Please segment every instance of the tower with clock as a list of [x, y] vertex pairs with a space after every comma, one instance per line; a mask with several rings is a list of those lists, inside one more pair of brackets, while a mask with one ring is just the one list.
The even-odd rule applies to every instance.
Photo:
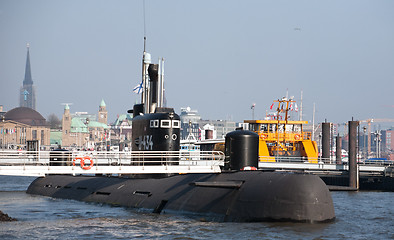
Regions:
[[107, 114], [108, 114], [106, 109], [106, 105], [103, 99], [102, 100], [99, 107], [98, 116], [98, 122], [103, 123], [107, 125]]

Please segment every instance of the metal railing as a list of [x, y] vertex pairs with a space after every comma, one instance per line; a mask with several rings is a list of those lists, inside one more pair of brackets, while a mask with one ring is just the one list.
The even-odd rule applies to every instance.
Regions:
[[[283, 156], [259, 156], [259, 161], [262, 162], [267, 162], [288, 163], [303, 163], [305, 164], [309, 163], [314, 164], [336, 164], [336, 159], [332, 157], [330, 158], [314, 157], [305, 157]], [[370, 165], [379, 166], [394, 166], [394, 161], [389, 160], [361, 159], [357, 159], [358, 166], [359, 165], [365, 165], [372, 166]], [[349, 161], [343, 161], [344, 160], [341, 161], [343, 165], [347, 165]]]
[[77, 163], [79, 163], [80, 158], [87, 157], [93, 160], [95, 165], [150, 165], [154, 164], [167, 165], [179, 164], [186, 165], [191, 164], [192, 161], [199, 161], [205, 164], [218, 165], [222, 164], [224, 161], [224, 153], [220, 151], [199, 151], [196, 155], [196, 152], [164, 151], [134, 151], [126, 152], [122, 151], [118, 152], [100, 151], [0, 151], [0, 166], [3, 165], [56, 165], [65, 166]]
[[220, 166], [224, 165], [224, 156], [223, 152], [217, 151], [201, 151], [197, 154], [193, 152], [167, 151], [136, 151], [126, 152], [122, 151], [118, 152], [102, 151], [39, 151], [35, 152], [31, 151], [0, 151], [0, 175], [35, 175], [58, 174], [81, 174], [85, 173], [96, 174], [111, 174], [146, 173], [171, 173], [216, 172], [220, 172]]

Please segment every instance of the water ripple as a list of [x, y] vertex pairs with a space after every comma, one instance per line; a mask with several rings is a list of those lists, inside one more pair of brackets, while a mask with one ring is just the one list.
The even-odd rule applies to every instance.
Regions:
[[159, 215], [144, 209], [131, 209], [106, 205], [28, 195], [23, 191], [4, 191], [0, 192], [0, 210], [17, 219], [17, 222], [6, 222], [0, 223], [0, 239], [155, 239], [271, 239], [346, 239], [350, 237], [354, 239], [394, 239], [394, 233], [391, 225], [394, 221], [394, 211], [392, 201], [394, 193], [390, 192], [332, 192], [337, 219], [333, 223], [315, 224], [291, 223], [227, 223], [209, 220], [215, 220], [215, 216], [203, 216], [196, 214], [188, 214], [180, 215], [174, 212], [166, 211]]

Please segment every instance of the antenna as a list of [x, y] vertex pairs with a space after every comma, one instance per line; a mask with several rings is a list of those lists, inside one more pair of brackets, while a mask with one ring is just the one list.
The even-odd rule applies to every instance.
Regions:
[[145, 48], [146, 32], [146, 23], [145, 8], [145, 0], [143, 0], [143, 19], [144, 35], [144, 50], [145, 52]]
[[161, 107], [165, 107], [164, 100], [164, 58], [161, 58], [161, 61], [158, 61], [161, 63], [160, 74], [160, 104]]
[[144, 36], [144, 54], [146, 51], [146, 36]]
[[148, 96], [147, 97], [148, 92], [147, 85], [148, 85], [146, 80], [147, 69], [150, 62], [146, 61], [148, 57], [146, 51], [146, 34], [145, 7], [145, 0], [143, 0], [143, 17], [144, 37], [144, 46], [142, 64], [142, 83], [143, 91], [141, 95], [141, 104], [144, 104], [146, 110], [147, 106]]
[[303, 119], [303, 91], [301, 88], [301, 94], [300, 105], [299, 120], [302, 121]]

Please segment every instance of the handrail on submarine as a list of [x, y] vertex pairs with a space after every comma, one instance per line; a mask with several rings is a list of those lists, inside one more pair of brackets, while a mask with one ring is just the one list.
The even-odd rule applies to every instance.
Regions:
[[[43, 176], [49, 174], [129, 174], [154, 173], [197, 173], [220, 172], [220, 166], [224, 166], [224, 153], [220, 151], [203, 151], [195, 152], [189, 151], [185, 152], [181, 151], [119, 151], [114, 152], [108, 151], [0, 151], [0, 175], [39, 176]], [[88, 163], [81, 163], [82, 159], [88, 159], [93, 161], [92, 167], [84, 168], [82, 167]]]

